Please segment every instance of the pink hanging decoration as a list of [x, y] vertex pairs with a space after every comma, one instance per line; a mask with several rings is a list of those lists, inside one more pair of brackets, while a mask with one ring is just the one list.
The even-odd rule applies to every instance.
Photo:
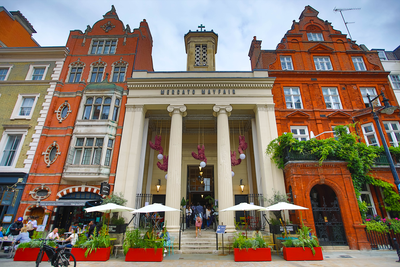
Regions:
[[163, 158], [163, 162], [161, 165], [161, 162], [157, 162], [157, 165], [159, 169], [164, 171], [167, 172], [168, 170], [168, 156], [164, 156]]
[[239, 145], [238, 150], [239, 154], [244, 154], [244, 150], [246, 150], [248, 146], [246, 142], [245, 141], [245, 136], [239, 136]]
[[192, 152], [193, 159], [194, 158], [198, 160], [203, 161], [206, 163], [207, 163], [207, 159], [205, 155], [205, 148], [203, 144], [201, 148], [199, 144], [198, 146], [198, 154], [197, 154], [194, 152]]
[[231, 151], [231, 165], [234, 166], [239, 165], [241, 163], [241, 159], [239, 158], [240, 159], [236, 159], [236, 151]]
[[149, 142], [149, 146], [153, 149], [159, 151], [159, 154], [163, 154], [163, 147], [161, 145], [162, 138], [161, 135], [160, 136], [156, 136], [155, 139], [155, 143], [153, 144], [150, 140]]

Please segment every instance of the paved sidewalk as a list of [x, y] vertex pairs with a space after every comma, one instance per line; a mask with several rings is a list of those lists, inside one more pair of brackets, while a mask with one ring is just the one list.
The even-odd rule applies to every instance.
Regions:
[[[396, 262], [398, 258], [395, 251], [357, 251], [347, 250], [343, 251], [324, 251], [324, 261], [297, 261], [287, 262], [281, 257], [273, 253], [271, 262], [234, 262], [233, 255], [219, 256], [220, 255], [181, 254], [177, 254], [165, 257], [163, 262], [125, 262], [123, 255], [116, 259], [112, 256], [107, 262], [77, 262], [77, 266], [81, 267], [104, 266], [114, 267], [115, 266], [121, 267], [128, 266], [150, 266], [191, 267], [201, 267], [224, 266], [228, 267], [243, 266], [264, 266], [297, 267], [305, 266], [322, 267], [367, 267], [371, 266], [387, 267], [396, 266], [400, 267], [400, 263]], [[0, 258], [0, 267], [21, 267], [34, 266], [34, 262], [15, 262], [11, 259], [5, 258]], [[39, 265], [45, 267], [50, 267], [50, 263], [43, 262]]]

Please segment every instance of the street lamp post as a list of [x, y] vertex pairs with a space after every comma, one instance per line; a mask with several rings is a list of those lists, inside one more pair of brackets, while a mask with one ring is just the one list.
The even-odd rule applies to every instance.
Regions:
[[385, 97], [383, 92], [371, 100], [370, 96], [368, 93], [367, 95], [369, 102], [370, 105], [372, 109], [372, 114], [378, 129], [382, 142], [385, 152], [387, 159], [389, 162], [390, 168], [396, 185], [400, 193], [400, 187], [399, 189], [400, 182], [395, 166], [386, 141], [383, 131], [380, 124], [379, 118], [374, 108], [373, 103], [378, 97], [382, 95], [383, 100], [381, 101], [384, 103], [384, 107], [381, 111], [381, 113], [388, 114], [393, 114], [393, 113], [397, 108], [390, 105], [389, 100]]

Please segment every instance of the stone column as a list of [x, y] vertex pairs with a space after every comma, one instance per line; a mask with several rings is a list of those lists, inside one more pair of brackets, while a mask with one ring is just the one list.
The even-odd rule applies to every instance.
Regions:
[[[213, 108], [214, 114], [217, 118], [217, 160], [218, 170], [217, 174], [218, 180], [218, 209], [219, 211], [234, 205], [233, 194], [231, 168], [230, 145], [230, 135], [228, 118], [233, 108], [229, 105], [215, 105]], [[226, 225], [226, 231], [231, 232], [235, 231], [235, 229], [233, 217], [234, 217], [233, 212], [229, 211], [230, 212], [219, 212], [219, 223]]]
[[262, 183], [261, 183], [263, 195], [266, 198], [270, 198], [273, 194], [273, 189], [281, 193], [285, 194], [285, 188], [284, 184], [283, 171], [278, 168], [269, 156], [265, 152], [269, 143], [274, 139], [278, 137], [274, 112], [274, 105], [256, 105], [255, 110], [254, 108], [258, 143], [259, 150], [258, 153], [261, 179]]
[[[166, 193], [166, 205], [173, 208], [180, 209], [181, 193], [182, 151], [182, 119], [186, 114], [186, 105], [170, 105], [167, 109], [170, 114], [171, 118], [170, 143], [169, 146], [168, 171]], [[180, 211], [172, 212], [165, 212], [165, 219], [167, 227], [170, 232], [175, 232], [179, 231], [180, 215]]]
[[[119, 193], [117, 192], [123, 193], [124, 197], [128, 200], [126, 204], [127, 207], [136, 208], [136, 195], [139, 176], [141, 152], [143, 135], [143, 130], [145, 119], [145, 109], [143, 105], [126, 105], [126, 112], [124, 124], [124, 130], [122, 136], [120, 155], [126, 155], [119, 158], [117, 169], [114, 192]], [[132, 214], [124, 211], [123, 216], [130, 220]]]

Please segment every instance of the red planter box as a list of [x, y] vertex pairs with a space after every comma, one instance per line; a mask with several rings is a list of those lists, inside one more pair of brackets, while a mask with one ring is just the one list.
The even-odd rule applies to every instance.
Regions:
[[271, 249], [269, 248], [258, 248], [254, 250], [253, 248], [245, 249], [234, 248], [234, 260], [237, 261], [271, 261]]
[[283, 255], [285, 260], [290, 261], [306, 261], [319, 260], [323, 260], [323, 256], [321, 247], [315, 247], [315, 254], [314, 256], [310, 248], [305, 247], [304, 251], [303, 248], [299, 247], [292, 247], [286, 248], [288, 247], [283, 247]]
[[148, 249], [140, 248], [130, 248], [127, 253], [125, 257], [125, 261], [148, 262], [161, 262], [163, 259], [163, 248], [159, 248], [155, 250], [154, 248], [146, 248]]
[[[16, 252], [14, 257], [14, 261], [36, 261], [38, 255], [40, 250], [40, 248], [28, 248], [22, 249], [24, 248], [18, 248]], [[44, 253], [44, 257], [43, 255], [42, 261], [48, 261], [48, 258], [45, 252]]]
[[85, 257], [85, 253], [87, 249], [77, 248], [72, 248], [71, 252], [75, 257], [76, 261], [107, 261], [110, 257], [110, 247], [106, 248], [98, 248], [97, 250], [93, 250], [88, 256], [89, 257]]

